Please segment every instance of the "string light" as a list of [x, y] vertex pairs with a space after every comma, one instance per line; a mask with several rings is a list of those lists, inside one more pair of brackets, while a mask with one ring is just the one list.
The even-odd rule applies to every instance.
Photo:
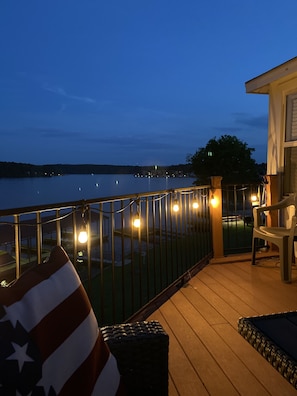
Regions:
[[177, 213], [179, 210], [179, 203], [177, 199], [175, 198], [174, 202], [173, 203], [172, 208], [173, 212]]
[[141, 225], [140, 215], [139, 212], [140, 200], [138, 199], [135, 201], [137, 206], [137, 211], [135, 215], [133, 217], [133, 222], [132, 220], [133, 226], [133, 227], [139, 229]]
[[88, 234], [86, 228], [86, 226], [82, 226], [79, 232], [78, 237], [78, 242], [82, 244], [85, 244], [88, 240]]
[[141, 223], [140, 219], [139, 214], [136, 214], [133, 219], [133, 226], [136, 228], [140, 228]]
[[194, 209], [198, 209], [199, 208], [199, 204], [196, 194], [195, 194], [193, 198], [192, 204], [192, 208]]
[[[33, 227], [36, 227], [36, 225], [43, 225], [62, 220], [70, 216], [74, 213], [80, 211], [81, 213], [82, 224], [78, 233], [76, 236], [77, 241], [81, 244], [87, 243], [89, 236], [88, 224], [87, 214], [88, 216], [89, 206], [84, 202], [79, 206], [72, 209], [72, 210], [61, 216], [50, 219], [45, 221], [34, 223], [25, 223], [27, 222], [18, 223], [6, 221], [0, 221], [0, 224], [8, 224], [14, 226], [20, 224]], [[103, 210], [97, 209], [99, 208], [92, 207], [92, 211], [100, 213], [113, 214], [118, 214], [123, 212], [136, 203], [137, 207], [137, 213], [133, 216], [132, 221], [132, 226], [139, 229], [141, 226], [141, 218], [139, 208], [141, 201], [139, 197], [134, 198], [136, 199], [131, 199], [129, 203], [125, 207], [113, 211]], [[153, 198], [154, 202], [162, 200], [172, 193], [173, 193], [172, 210], [173, 213], [178, 213], [180, 210], [180, 201], [178, 200], [176, 192], [172, 191], [167, 192], [161, 196]], [[189, 192], [181, 192], [180, 194], [194, 194], [193, 200], [191, 204], [193, 210], [197, 210], [199, 207], [199, 203], [196, 192], [191, 191]], [[210, 203], [214, 206], [218, 202], [213, 195]]]
[[211, 196], [210, 202], [212, 206], [213, 208], [214, 206], [214, 208], [218, 206], [218, 200], [214, 195], [213, 193]]
[[259, 199], [257, 195], [258, 194], [252, 194], [251, 196], [251, 200], [252, 206], [258, 206], [259, 204]]
[[88, 241], [88, 237], [87, 226], [85, 220], [85, 214], [88, 210], [88, 206], [83, 206], [82, 209], [82, 213], [81, 215], [82, 219], [82, 223], [78, 236], [78, 242], [82, 244], [84, 244]]

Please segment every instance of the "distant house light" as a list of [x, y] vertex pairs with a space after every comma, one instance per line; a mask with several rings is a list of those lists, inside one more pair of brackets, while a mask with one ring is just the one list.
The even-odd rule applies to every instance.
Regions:
[[207, 155], [210, 157], [214, 156], [213, 155], [213, 152], [212, 151], [208, 151]]

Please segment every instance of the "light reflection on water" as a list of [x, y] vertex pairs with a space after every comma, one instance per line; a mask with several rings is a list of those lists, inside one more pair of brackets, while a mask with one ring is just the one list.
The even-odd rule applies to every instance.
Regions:
[[117, 196], [145, 192], [150, 192], [185, 187], [191, 187], [195, 179], [191, 178], [167, 178], [163, 177], [157, 178], [134, 177], [133, 175], [100, 175], [70, 175], [42, 178], [12, 178], [10, 179], [0, 178], [0, 209], [5, 209], [30, 206], [73, 201], [84, 199], [92, 199], [113, 196]]

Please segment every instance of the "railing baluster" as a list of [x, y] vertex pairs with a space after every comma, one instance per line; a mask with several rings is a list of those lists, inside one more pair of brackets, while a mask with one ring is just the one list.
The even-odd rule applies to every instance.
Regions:
[[151, 283], [150, 280], [150, 262], [151, 258], [150, 249], [150, 233], [149, 220], [150, 208], [149, 204], [150, 202], [148, 197], [145, 197], [145, 220], [146, 240], [146, 247], [144, 259], [145, 259], [146, 273], [146, 285], [147, 291], [146, 295], [147, 297], [147, 301], [149, 301], [151, 293], [150, 292]]
[[42, 261], [42, 229], [41, 216], [41, 212], [39, 211], [37, 212], [36, 213], [36, 240], [37, 258], [37, 262], [39, 265]]
[[125, 264], [126, 266], [125, 257], [125, 244], [124, 229], [125, 223], [124, 210], [124, 202], [122, 199], [120, 202], [120, 228], [121, 250], [121, 259], [122, 263], [121, 270], [121, 277], [122, 275], [121, 283], [122, 295], [121, 299], [122, 305], [121, 303], [122, 309], [122, 315], [120, 318], [120, 322], [122, 322], [126, 317], [126, 286], [125, 282], [126, 278], [125, 273]]
[[[100, 261], [99, 265], [100, 271], [99, 277], [100, 281], [100, 286], [99, 284], [100, 290], [99, 296], [100, 300], [100, 315], [99, 319], [100, 323], [105, 323], [105, 304], [104, 283], [104, 254], [103, 250], [104, 236], [104, 205], [103, 203], [99, 203], [99, 255]], [[108, 232], [107, 238], [110, 238], [110, 234]]]
[[115, 321], [116, 313], [116, 294], [117, 292], [115, 286], [115, 225], [114, 206], [114, 202], [113, 200], [110, 204], [111, 220], [111, 256], [112, 276], [112, 283], [111, 287], [112, 293], [112, 317], [113, 321]]
[[92, 293], [92, 269], [91, 256], [92, 236], [91, 230], [92, 214], [91, 210], [88, 210], [85, 216], [87, 216], [86, 221], [86, 225], [88, 236], [87, 245], [86, 243], [87, 253], [87, 261], [88, 279], [88, 290], [91, 295]]
[[21, 273], [21, 237], [20, 220], [20, 216], [18, 215], [14, 215], [14, 220], [15, 240], [15, 244], [14, 242], [15, 247], [15, 251], [16, 269], [15, 267], [16, 278], [20, 278], [19, 277]]
[[57, 245], [61, 245], [62, 244], [61, 233], [61, 228], [60, 215], [60, 211], [58, 208], [56, 211], [56, 241]]

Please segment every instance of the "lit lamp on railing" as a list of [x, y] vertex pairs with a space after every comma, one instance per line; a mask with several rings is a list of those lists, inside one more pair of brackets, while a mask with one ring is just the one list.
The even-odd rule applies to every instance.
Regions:
[[194, 195], [192, 203], [192, 208], [196, 210], [197, 208], [198, 210], [199, 206], [198, 200], [196, 195]]
[[136, 213], [133, 217], [132, 223], [134, 228], [139, 229], [141, 225], [141, 223], [139, 211], [139, 208], [140, 202], [138, 198], [136, 201], [137, 208], [137, 212]]
[[252, 194], [251, 197], [251, 201], [252, 207], [259, 206], [259, 199], [257, 194]]
[[172, 209], [173, 212], [175, 213], [179, 212], [179, 203], [176, 197], [173, 202]]
[[213, 208], [216, 208], [218, 205], [218, 200], [214, 194], [212, 194], [210, 200], [210, 202]]
[[138, 213], [134, 216], [133, 221], [133, 227], [138, 229], [139, 228], [140, 228], [141, 223], [139, 213]]
[[82, 244], [85, 244], [86, 243], [88, 239], [88, 235], [86, 227], [86, 225], [82, 226], [79, 232], [78, 237], [78, 242]]
[[85, 214], [88, 209], [88, 207], [83, 207], [82, 210], [82, 216], [81, 214], [82, 219], [82, 223], [78, 236], [78, 241], [80, 244], [84, 244], [88, 241], [88, 237], [87, 226], [85, 220]]

